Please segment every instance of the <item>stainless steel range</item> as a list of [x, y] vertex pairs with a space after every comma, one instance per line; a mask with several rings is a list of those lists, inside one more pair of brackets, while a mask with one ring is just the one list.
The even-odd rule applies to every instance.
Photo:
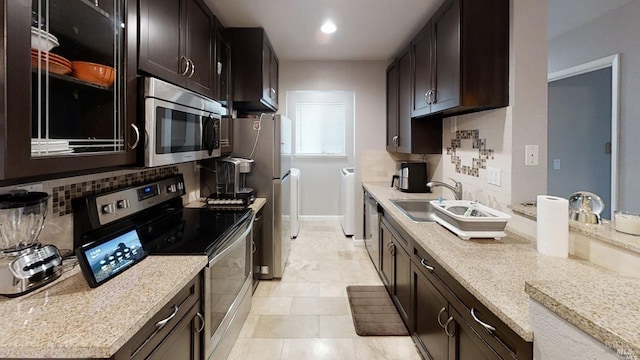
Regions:
[[196, 208], [185, 208], [182, 204], [182, 196], [186, 193], [182, 174], [165, 179], [74, 200], [74, 248], [91, 241], [132, 226], [137, 229], [145, 251], [152, 255], [206, 255], [209, 259], [208, 266], [204, 269], [205, 359], [226, 359], [238, 335], [251, 306], [251, 285], [252, 277], [251, 234], [254, 215], [249, 208], [224, 209]]

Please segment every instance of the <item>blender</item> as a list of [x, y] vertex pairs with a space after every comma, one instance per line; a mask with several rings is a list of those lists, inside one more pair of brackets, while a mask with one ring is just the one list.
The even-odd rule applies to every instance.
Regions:
[[38, 288], [58, 278], [62, 272], [62, 257], [56, 247], [52, 245], [41, 246], [37, 239], [43, 227], [47, 212], [47, 205], [49, 194], [42, 192], [30, 192], [19, 190], [0, 195], [0, 295], [11, 297], [22, 295]]

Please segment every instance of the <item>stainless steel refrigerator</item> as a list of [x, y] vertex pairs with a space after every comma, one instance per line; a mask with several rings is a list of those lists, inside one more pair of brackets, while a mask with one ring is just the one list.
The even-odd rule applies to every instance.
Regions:
[[291, 178], [290, 174], [291, 164], [291, 120], [282, 115], [264, 114], [253, 118], [239, 118], [233, 119], [233, 156], [253, 159], [255, 162], [251, 172], [246, 178], [246, 186], [254, 189], [257, 197], [263, 197], [267, 199], [263, 212], [264, 218], [261, 273], [260, 279], [282, 278], [290, 247], [290, 204]]

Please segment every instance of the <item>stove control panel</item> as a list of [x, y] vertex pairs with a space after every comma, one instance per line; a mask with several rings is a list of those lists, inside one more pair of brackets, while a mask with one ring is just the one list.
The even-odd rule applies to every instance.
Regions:
[[185, 194], [185, 187], [182, 175], [175, 176], [154, 182], [129, 187], [100, 195], [96, 195], [92, 201], [95, 207], [100, 226], [123, 218]]

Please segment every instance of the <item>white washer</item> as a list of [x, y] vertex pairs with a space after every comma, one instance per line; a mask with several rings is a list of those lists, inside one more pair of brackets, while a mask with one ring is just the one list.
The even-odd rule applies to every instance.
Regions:
[[341, 213], [341, 224], [343, 231], [346, 236], [354, 236], [355, 220], [355, 181], [354, 168], [343, 168], [341, 171], [341, 189], [340, 193]]
[[291, 168], [291, 202], [290, 206], [291, 212], [291, 219], [290, 223], [291, 231], [290, 235], [292, 239], [298, 236], [300, 224], [299, 225], [300, 205], [300, 181], [301, 173], [299, 169], [295, 168]]

